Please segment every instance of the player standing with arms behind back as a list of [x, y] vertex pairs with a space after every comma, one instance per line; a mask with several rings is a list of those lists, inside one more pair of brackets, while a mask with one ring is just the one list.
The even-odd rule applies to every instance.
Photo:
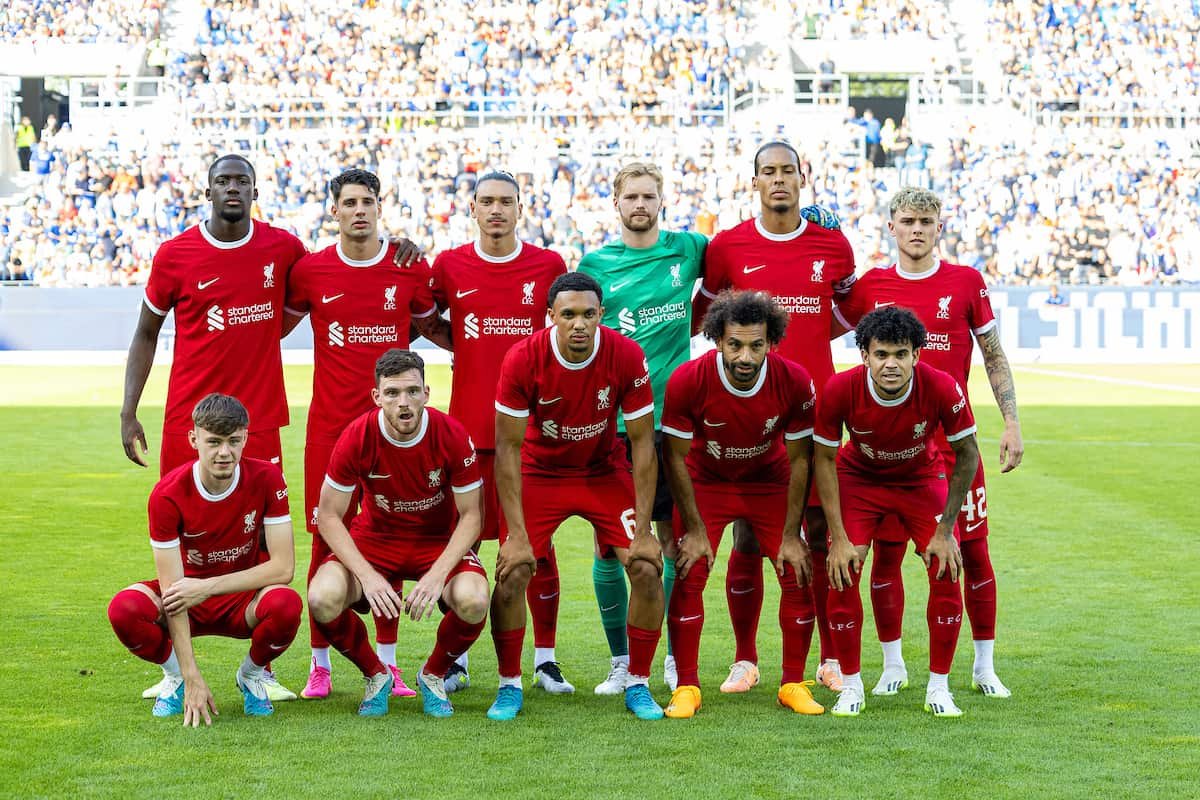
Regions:
[[[1023, 445], [1012, 372], [1005, 354], [983, 277], [977, 270], [938, 259], [937, 244], [942, 228], [940, 198], [927, 190], [909, 187], [900, 190], [890, 201], [888, 227], [897, 244], [897, 263], [889, 268], [872, 270], [864, 274], [838, 309], [851, 325], [872, 309], [892, 305], [910, 308], [927, 328], [927, 340], [921, 356], [922, 362], [947, 372], [967, 391], [974, 338], [983, 354], [984, 366], [1005, 424], [1000, 440], [1001, 474], [1014, 470], [1023, 459]], [[971, 624], [975, 655], [972, 686], [988, 697], [1005, 698], [1012, 694], [995, 673], [993, 657], [997, 611], [996, 579], [988, 548], [988, 508], [982, 459], [958, 517], [962, 542], [965, 606]], [[904, 595], [901, 570], [902, 552], [883, 552], [877, 549], [871, 572], [871, 593], [877, 628], [884, 651], [884, 669], [873, 695], [892, 695], [908, 684], [901, 648]], [[953, 469], [955, 454], [943, 439], [939, 445], [947, 470]]]
[[[307, 578], [309, 583], [330, 551], [317, 529], [317, 509], [329, 459], [339, 435], [352, 420], [374, 407], [367, 382], [379, 355], [391, 348], [408, 348], [410, 320], [431, 340], [438, 339], [444, 322], [437, 316], [430, 287], [432, 272], [424, 259], [406, 268], [397, 267], [393, 259], [395, 248], [379, 237], [380, 182], [373, 173], [351, 168], [330, 181], [331, 214], [339, 226], [339, 242], [299, 260], [288, 278], [285, 331], [291, 331], [307, 313], [311, 319], [314, 345], [313, 393], [306, 426], [304, 477], [304, 499], [312, 553]], [[311, 670], [301, 695], [309, 700], [327, 697], [331, 690], [331, 666], [328, 644], [310, 616]], [[404, 684], [395, 656], [397, 619], [376, 618], [378, 653], [393, 676], [393, 695], [410, 696], [416, 694]], [[357, 496], [347, 507], [351, 518], [359, 505]]]
[[[694, 314], [701, 319], [709, 303], [724, 289], [766, 291], [789, 315], [789, 326], [777, 352], [804, 367], [814, 382], [819, 399], [825, 383], [834, 372], [829, 340], [833, 317], [833, 301], [848, 292], [855, 279], [853, 251], [844, 234], [817, 209], [800, 207], [800, 191], [808, 181], [797, 151], [784, 141], [772, 141], [761, 146], [755, 154], [753, 186], [759, 197], [760, 215], [716, 236], [707, 249], [705, 274]], [[735, 524], [733, 545], [727, 574], [726, 591], [737, 648], [730, 675], [720, 689], [724, 692], [746, 692], [758, 682], [756, 632], [763, 599], [763, 574], [757, 543], [744, 524]], [[824, 560], [827, 528], [816, 488], [809, 493], [805, 527], [813, 558], [814, 591], [821, 657], [816, 679], [835, 691], [840, 688], [840, 673], [825, 620]], [[821, 224], [814, 224], [805, 212], [812, 210]]]
[[[614, 202], [621, 224], [621, 237], [584, 256], [577, 271], [594, 277], [606, 293], [604, 324], [631, 338], [643, 348], [649, 367], [655, 404], [654, 423], [659, 474], [652, 518], [664, 553], [664, 592], [668, 604], [675, 576], [674, 537], [671, 521], [674, 508], [662, 460], [661, 408], [669, 376], [690, 357], [693, 285], [702, 274], [707, 239], [700, 233], [662, 231], [658, 225], [663, 205], [663, 175], [655, 165], [636, 162], [624, 165], [614, 178]], [[621, 694], [628, 674], [628, 642], [625, 635], [628, 597], [624, 571], [617, 558], [602, 558], [597, 554], [593, 563], [593, 580], [598, 604], [612, 659], [610, 674], [594, 691], [598, 694]], [[664, 664], [664, 680], [672, 691], [676, 688], [674, 658], [669, 651]], [[618, 433], [631, 457], [630, 446], [623, 419], [618, 421]]]
[[[495, 399], [502, 361], [511, 346], [546, 326], [547, 293], [552, 282], [567, 270], [559, 254], [519, 240], [514, 232], [523, 212], [516, 180], [509, 173], [496, 171], [483, 174], [477, 179], [470, 210], [480, 232], [477, 241], [440, 253], [433, 263], [435, 299], [440, 309], [449, 310], [452, 342], [447, 344], [454, 353], [449, 413], [464, 424], [476, 447], [483, 481], [483, 523], [481, 539], [494, 540], [499, 537], [500, 513], [495, 484]], [[553, 693], [570, 693], [575, 688], [563, 678], [554, 650], [560, 587], [553, 547], [539, 563], [526, 591], [534, 628], [536, 684]], [[445, 691], [453, 692], [470, 685], [465, 652], [446, 675]]]

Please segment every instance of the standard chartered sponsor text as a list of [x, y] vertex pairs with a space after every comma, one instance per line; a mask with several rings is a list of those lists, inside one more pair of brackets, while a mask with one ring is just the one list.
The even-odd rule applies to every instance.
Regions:
[[602, 434], [607, 428], [608, 424], [608, 420], [606, 419], [599, 422], [583, 426], [561, 426], [559, 429], [559, 438], [568, 441], [581, 441], [596, 437]]
[[822, 296], [790, 296], [778, 295], [773, 297], [776, 303], [786, 312], [794, 314], [816, 314], [821, 312], [822, 302]]
[[638, 309], [638, 325], [643, 326], [659, 324], [687, 318], [687, 311], [686, 304], [681, 302], [641, 308]]
[[508, 336], [525, 336], [534, 333], [533, 317], [523, 317], [484, 317], [481, 327], [483, 335]]
[[928, 350], [949, 351], [951, 350], [950, 338], [948, 333], [937, 333], [930, 331], [927, 334], [926, 343], [923, 347]]
[[241, 306], [233, 306], [228, 308], [225, 313], [225, 325], [234, 325], [247, 324], [269, 320], [273, 318], [275, 313], [272, 303], [265, 302], [257, 304]]
[[398, 341], [396, 325], [371, 325], [367, 326], [353, 325], [346, 328], [346, 341], [350, 344], [379, 344]]

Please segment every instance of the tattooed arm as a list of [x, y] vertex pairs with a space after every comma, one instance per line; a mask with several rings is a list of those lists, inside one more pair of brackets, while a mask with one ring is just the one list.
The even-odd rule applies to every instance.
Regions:
[[1000, 460], [1002, 473], [1015, 469], [1021, 462], [1024, 450], [1018, 413], [1014, 382], [1010, 366], [1001, 344], [998, 330], [994, 325], [990, 330], [976, 337], [983, 354], [985, 369], [997, 403], [1005, 423], [1005, 428], [1000, 440]]

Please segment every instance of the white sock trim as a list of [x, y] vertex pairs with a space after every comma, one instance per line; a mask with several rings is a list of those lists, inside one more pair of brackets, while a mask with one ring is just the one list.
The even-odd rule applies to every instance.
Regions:
[[330, 648], [312, 648], [312, 665], [327, 670], [331, 670], [330, 653]]

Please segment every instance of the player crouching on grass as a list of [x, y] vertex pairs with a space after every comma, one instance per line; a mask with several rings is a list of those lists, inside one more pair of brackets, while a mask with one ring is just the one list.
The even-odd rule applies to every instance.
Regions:
[[781, 589], [778, 617], [782, 635], [782, 673], [777, 702], [801, 714], [820, 715], [825, 709], [811, 697], [812, 681], [802, 679], [816, 619], [810, 585], [813, 565], [808, 547], [801, 536], [812, 446], [815, 387], [805, 368], [771, 351], [783, 339], [789, 315], [763, 292], [725, 292], [710, 306], [702, 325], [703, 334], [718, 348], [676, 368], [667, 385], [662, 426], [667, 446], [664, 455], [677, 516], [674, 530], [679, 532], [676, 580], [669, 604], [668, 629], [673, 644], [679, 683], [664, 714], [671, 718], [691, 718], [701, 706], [697, 658], [704, 617], [703, 591], [724, 529], [738, 518], [748, 521], [762, 553], [774, 562]]
[[[963, 599], [957, 582], [962, 563], [957, 527], [958, 512], [977, 470], [979, 458], [973, 416], [961, 385], [948, 374], [918, 361], [927, 330], [910, 310], [889, 305], [863, 316], [854, 333], [864, 364], [833, 376], [826, 385], [817, 413], [814, 468], [818, 490], [824, 499], [830, 534], [827, 566], [830, 583], [827, 606], [830, 629], [845, 681], [831, 713], [836, 716], [858, 716], [865, 703], [860, 665], [863, 610], [859, 587], [863, 563], [873, 541], [880, 548], [903, 549], [910, 538], [926, 563], [930, 586], [926, 616], [930, 634], [930, 675], [924, 708], [936, 716], [961, 717], [947, 683], [962, 622]], [[948, 488], [938, 448], [939, 427], [956, 454]], [[849, 443], [839, 449], [843, 428], [849, 429]], [[884, 524], [891, 516], [901, 525]]]
[[[184, 714], [184, 725], [210, 724], [217, 711], [215, 700], [199, 669], [192, 647], [192, 636], [218, 635], [251, 640], [250, 651], [235, 675], [246, 715], [263, 716], [274, 713], [267, 691], [265, 665], [282, 654], [292, 642], [300, 625], [302, 598], [288, 586], [294, 575], [294, 546], [286, 483], [278, 467], [267, 461], [242, 458], [250, 422], [245, 407], [233, 397], [213, 393], [203, 398], [194, 408], [189, 439], [199, 459], [168, 472], [150, 494], [148, 515], [157, 579], [135, 584], [116, 594], [108, 608], [109, 619], [120, 641], [136, 656], [160, 665], [166, 675], [152, 712], [156, 718]], [[265, 541], [268, 558], [260, 562], [260, 541]]]
[[[430, 617], [437, 606], [445, 611], [432, 652], [416, 677], [426, 714], [444, 718], [454, 714], [443, 683], [452, 662], [472, 645], [483, 629], [490, 595], [485, 571], [471, 548], [480, 535], [482, 483], [474, 447], [463, 425], [446, 414], [425, 406], [430, 397], [422, 358], [409, 350], [390, 349], [377, 360], [372, 397], [379, 408], [358, 417], [343, 430], [330, 457], [317, 511], [319, 533], [332, 551], [309, 582], [309, 612], [328, 641], [364, 673], [367, 689], [358, 713], [363, 716], [386, 715], [393, 678], [370, 645], [366, 627], [356, 612], [397, 619], [404, 612], [414, 621]], [[353, 493], [361, 487], [363, 507], [347, 529], [344, 520]], [[416, 582], [403, 600], [393, 587], [406, 580]]]

